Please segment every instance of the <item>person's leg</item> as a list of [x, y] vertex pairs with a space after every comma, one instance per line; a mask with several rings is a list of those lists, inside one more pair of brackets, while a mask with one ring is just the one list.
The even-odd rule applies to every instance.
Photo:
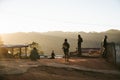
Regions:
[[67, 63], [69, 60], [69, 56], [67, 54]]
[[81, 56], [81, 45], [79, 45], [78, 52], [78, 56]]
[[69, 60], [69, 55], [67, 51], [66, 58], [68, 62]]
[[66, 62], [66, 53], [64, 57], [65, 59]]
[[66, 62], [66, 52], [64, 50], [64, 56]]

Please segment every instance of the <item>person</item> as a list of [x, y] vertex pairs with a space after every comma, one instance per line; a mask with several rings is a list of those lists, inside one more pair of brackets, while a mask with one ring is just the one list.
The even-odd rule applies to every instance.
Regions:
[[69, 59], [69, 51], [70, 45], [67, 41], [67, 39], [65, 39], [63, 45], [63, 47], [62, 48], [65, 56], [63, 57], [65, 57], [65, 61], [67, 61], [68, 63]]
[[103, 46], [102, 46], [104, 50], [103, 51], [103, 55], [102, 53], [103, 57], [107, 57], [107, 42], [108, 44], [107, 39], [107, 35], [105, 35], [103, 41]]
[[51, 59], [55, 59], [55, 54], [53, 49], [52, 51], [50, 60]]
[[38, 51], [35, 46], [31, 51], [30, 54], [30, 59], [33, 61], [35, 61], [39, 58]]
[[83, 41], [82, 37], [80, 36], [82, 35], [78, 35], [78, 56], [81, 56], [82, 52], [81, 54], [81, 44]]

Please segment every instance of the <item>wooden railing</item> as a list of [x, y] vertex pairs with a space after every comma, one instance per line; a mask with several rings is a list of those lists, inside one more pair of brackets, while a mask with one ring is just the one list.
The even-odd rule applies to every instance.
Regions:
[[[91, 54], [96, 53], [100, 53], [101, 52], [101, 48], [83, 48], [82, 49], [81, 48], [82, 54], [87, 53]], [[77, 55], [77, 50], [69, 53], [71, 54], [69, 55]]]

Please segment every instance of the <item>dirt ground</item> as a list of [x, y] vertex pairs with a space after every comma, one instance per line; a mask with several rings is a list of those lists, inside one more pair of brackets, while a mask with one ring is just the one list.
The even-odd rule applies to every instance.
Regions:
[[[29, 68], [28, 69], [26, 72], [18, 74], [0, 74], [0, 80], [120, 80], [120, 75], [110, 74], [99, 73], [95, 72], [83, 71], [70, 68], [62, 67], [57, 68], [59, 67], [46, 66], [42, 65], [42, 66], [33, 67]], [[85, 58], [79, 57], [81, 58], [72, 58], [68, 61], [70, 62], [65, 62], [63, 58], [57, 59], [39, 59], [38, 61], [34, 62], [28, 59], [21, 59], [23, 60], [19, 59], [20, 60], [14, 59], [4, 60], [0, 60], [0, 64], [2, 65], [0, 68], [3, 69], [4, 69], [4, 65], [3, 67], [4, 62], [10, 65], [7, 65], [7, 67], [11, 65], [11, 66], [15, 66], [18, 67], [18, 65], [24, 64], [22, 65], [29, 64], [47, 64], [51, 63], [55, 62], [53, 63], [58, 63], [68, 65], [72, 65], [81, 67], [81, 66], [86, 68], [102, 70], [118, 70], [119, 72], [119, 69], [115, 66], [107, 62], [102, 58]]]

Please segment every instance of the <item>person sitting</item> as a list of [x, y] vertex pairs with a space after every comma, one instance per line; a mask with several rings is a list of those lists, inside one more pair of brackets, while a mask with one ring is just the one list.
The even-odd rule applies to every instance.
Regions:
[[52, 51], [50, 60], [51, 59], [55, 59], [55, 54], [53, 49]]
[[38, 51], [34, 46], [33, 50], [31, 50], [30, 58], [32, 61], [36, 61], [37, 60], [39, 55], [38, 56]]

